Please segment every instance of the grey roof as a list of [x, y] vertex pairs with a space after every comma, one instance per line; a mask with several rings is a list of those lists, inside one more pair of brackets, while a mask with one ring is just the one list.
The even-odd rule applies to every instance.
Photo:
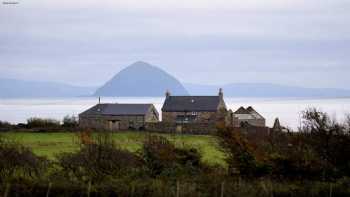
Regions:
[[250, 112], [248, 110], [241, 106], [239, 109], [234, 112], [234, 114], [250, 114]]
[[162, 111], [170, 112], [199, 111], [217, 111], [221, 100], [219, 96], [170, 96], [168, 97], [167, 97], [162, 108]]
[[81, 115], [130, 115], [143, 115], [147, 114], [148, 110], [154, 105], [152, 104], [98, 104], [80, 114]]
[[264, 117], [256, 111], [253, 107], [249, 106], [247, 109], [247, 111], [248, 111], [252, 114], [258, 119], [264, 119]]
[[239, 119], [264, 119], [264, 117], [262, 116], [257, 112], [250, 106], [246, 109], [243, 107], [241, 107], [233, 113], [234, 117], [238, 118]]

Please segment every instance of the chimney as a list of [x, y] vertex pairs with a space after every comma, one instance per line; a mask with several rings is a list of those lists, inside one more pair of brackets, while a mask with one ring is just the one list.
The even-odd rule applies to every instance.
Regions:
[[98, 104], [100, 104], [101, 98], [99, 96], [98, 100]]
[[219, 90], [219, 94], [218, 94], [221, 99], [223, 99], [223, 91], [221, 87]]
[[170, 93], [168, 89], [165, 94], [167, 100], [168, 97], [170, 97]]

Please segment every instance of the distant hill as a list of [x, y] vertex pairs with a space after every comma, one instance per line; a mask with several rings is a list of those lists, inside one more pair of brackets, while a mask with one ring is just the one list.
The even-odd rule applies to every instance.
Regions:
[[62, 83], [50, 82], [27, 81], [21, 80], [0, 78], [0, 98], [27, 98], [44, 97], [48, 98], [53, 97], [68, 97], [91, 96], [108, 96], [131, 97], [164, 97], [166, 89], [170, 91], [172, 95], [217, 95], [219, 88], [223, 88], [224, 96], [229, 97], [308, 97], [321, 98], [350, 97], [350, 90], [330, 88], [310, 88], [291, 86], [262, 83], [236, 83], [221, 85], [204, 85], [185, 83], [183, 85], [174, 77], [159, 68], [144, 62], [137, 62], [122, 70], [100, 88], [92, 87], [82, 87], [70, 85]]
[[313, 97], [317, 98], [336, 97], [350, 97], [350, 90], [329, 88], [310, 88], [291, 86], [261, 83], [242, 83], [221, 85], [204, 85], [185, 83], [184, 85], [191, 95], [209, 95], [216, 94], [219, 88], [223, 88], [224, 92], [224, 96], [235, 97]]
[[95, 92], [93, 96], [114, 96], [137, 97], [156, 97], [165, 95], [166, 90], [168, 90], [174, 95], [188, 95], [187, 91], [181, 83], [174, 77], [157, 67], [151, 65], [147, 63], [139, 61], [127, 67], [118, 73], [110, 80]]
[[92, 94], [97, 88], [91, 87], [82, 87], [69, 85], [61, 83], [49, 82], [27, 81], [12, 79], [0, 79], [0, 98], [22, 98], [45, 97], [68, 97], [87, 96]]

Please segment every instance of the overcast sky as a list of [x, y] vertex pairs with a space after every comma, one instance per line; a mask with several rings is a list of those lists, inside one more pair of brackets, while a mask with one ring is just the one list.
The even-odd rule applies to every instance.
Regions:
[[[350, 78], [350, 0], [195, 0], [176, 0], [172, 1], [160, 0], [149, 1], [129, 0], [102, 0], [91, 1], [87, 0], [0, 0], [0, 74], [0, 78], [12, 78], [29, 80], [56, 81], [79, 85], [101, 85], [124, 67], [140, 59], [160, 67], [173, 75], [183, 82], [206, 84], [218, 84], [242, 82], [272, 83], [313, 87], [328, 87], [349, 88]], [[19, 4], [6, 4], [6, 2], [16, 2]]]

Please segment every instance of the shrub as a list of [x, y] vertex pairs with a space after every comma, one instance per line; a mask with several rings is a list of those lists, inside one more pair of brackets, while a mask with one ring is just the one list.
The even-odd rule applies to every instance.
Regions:
[[311, 108], [303, 111], [303, 126], [300, 130], [301, 133], [308, 136], [306, 143], [310, 144], [315, 152], [318, 156], [322, 170], [322, 176], [323, 180], [335, 178], [346, 175], [349, 176], [350, 174], [350, 136], [348, 130], [349, 120], [348, 116], [345, 124], [341, 124], [337, 122], [331, 120], [330, 116], [327, 113], [319, 111], [315, 108]]
[[72, 116], [67, 115], [67, 117], [66, 115], [63, 119], [63, 125], [61, 126], [68, 128], [74, 128], [78, 126], [78, 119], [77, 117], [72, 115]]
[[37, 128], [46, 129], [59, 128], [60, 126], [60, 122], [56, 120], [52, 119], [33, 118], [29, 118], [27, 121], [27, 126], [28, 128], [32, 128], [36, 129]]
[[141, 154], [149, 174], [153, 177], [161, 176], [170, 177], [179, 177], [185, 174], [190, 175], [197, 174], [202, 167], [201, 161], [201, 156], [196, 149], [185, 149], [177, 148], [168, 140], [165, 137], [153, 135], [155, 136], [149, 136], [144, 142]]
[[4, 181], [6, 179], [10, 179], [16, 177], [38, 177], [44, 173], [46, 169], [48, 163], [45, 158], [36, 156], [29, 148], [25, 147], [14, 142], [12, 142], [2, 138], [0, 138], [0, 181]]
[[82, 181], [91, 180], [95, 182], [100, 182], [109, 176], [116, 177], [122, 177], [136, 171], [138, 167], [141, 163], [140, 158], [133, 154], [128, 151], [120, 149], [113, 141], [109, 135], [100, 134], [90, 143], [81, 145], [81, 149], [75, 153], [64, 153], [57, 155], [58, 164], [62, 169], [61, 173], [65, 174], [67, 177]]
[[0, 131], [6, 131], [10, 130], [14, 128], [15, 127], [8, 122], [4, 121], [0, 121]]
[[219, 145], [222, 150], [227, 156], [226, 160], [229, 168], [229, 172], [231, 175], [236, 174], [241, 176], [247, 178], [259, 177], [270, 173], [271, 168], [268, 163], [265, 162], [265, 156], [263, 151], [256, 149], [256, 145], [251, 143], [241, 132], [239, 129], [235, 130], [231, 128], [220, 128], [218, 132]]

